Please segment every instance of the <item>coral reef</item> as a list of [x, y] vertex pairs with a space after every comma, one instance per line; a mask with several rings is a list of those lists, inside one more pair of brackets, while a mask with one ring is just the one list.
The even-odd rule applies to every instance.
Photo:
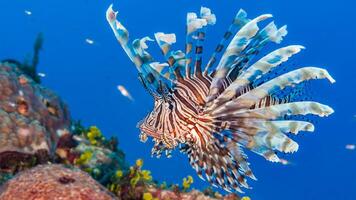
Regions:
[[27, 75], [15, 64], [6, 62], [0, 64], [0, 157], [0, 168], [2, 172], [12, 172], [39, 163], [43, 163], [49, 160], [54, 155], [54, 151], [59, 140], [63, 133], [68, 132], [70, 125], [70, 117], [69, 112], [66, 106], [56, 94], [40, 85]]
[[16, 177], [6, 183], [1, 190], [0, 200], [25, 200], [33, 199], [40, 200], [51, 199], [74, 200], [109, 200], [118, 199], [115, 197], [102, 186], [99, 184], [86, 173], [76, 168], [66, 168], [61, 165], [53, 165], [40, 165], [36, 167], [18, 174]]
[[76, 166], [84, 171], [88, 172], [94, 178], [102, 184], [105, 185], [109, 184], [111, 177], [115, 177], [118, 170], [124, 171], [128, 171], [128, 166], [125, 161], [125, 155], [118, 147], [118, 140], [115, 138], [106, 139], [98, 128], [94, 126], [92, 126], [87, 129], [77, 122], [72, 124], [72, 134], [67, 135], [61, 139], [56, 151], [58, 158], [55, 162], [60, 163], [64, 163]]

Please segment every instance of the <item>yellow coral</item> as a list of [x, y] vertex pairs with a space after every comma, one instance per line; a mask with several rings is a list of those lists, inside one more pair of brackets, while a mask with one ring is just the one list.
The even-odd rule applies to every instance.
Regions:
[[143, 166], [143, 160], [141, 159], [137, 159], [136, 162], [136, 166], [140, 168]]
[[240, 199], [242, 200], [251, 200], [251, 198], [247, 196], [245, 196]]
[[188, 176], [188, 181], [191, 183], [195, 182], [194, 181], [192, 176]]
[[152, 179], [151, 172], [148, 170], [143, 170], [141, 173], [142, 179], [145, 181], [151, 181]]
[[121, 178], [123, 175], [123, 171], [121, 170], [117, 170], [115, 174], [117, 178]]
[[75, 164], [80, 165], [87, 164], [91, 159], [93, 155], [94, 154], [90, 151], [85, 151], [85, 152], [81, 154], [79, 158], [75, 159]]
[[101, 131], [95, 126], [91, 126], [89, 129], [88, 134], [87, 132], [87, 136], [89, 140], [92, 145], [96, 145], [98, 142], [98, 140], [102, 139], [103, 136], [102, 135]]
[[133, 177], [130, 181], [131, 186], [134, 187], [135, 187], [138, 182], [140, 179], [140, 178], [139, 174], [136, 174], [135, 177]]
[[184, 190], [185, 190], [189, 189], [191, 185], [194, 181], [192, 176], [188, 176], [187, 178], [183, 178], [183, 184], [182, 185]]
[[151, 193], [147, 192], [143, 194], [143, 200], [153, 200], [153, 197]]

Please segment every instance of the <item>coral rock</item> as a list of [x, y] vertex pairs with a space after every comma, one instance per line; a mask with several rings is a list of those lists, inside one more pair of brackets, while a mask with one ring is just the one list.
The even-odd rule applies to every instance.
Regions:
[[62, 101], [56, 94], [40, 85], [23, 73], [19, 67], [14, 63], [0, 63], [0, 169], [17, 168], [19, 163], [27, 163], [31, 162], [42, 163], [46, 161], [53, 154], [59, 139], [62, 133], [69, 129], [70, 125], [70, 117], [68, 109]]
[[22, 172], [6, 183], [0, 191], [0, 200], [45, 200], [50, 199], [57, 200], [55, 199], [68, 200], [113, 200], [117, 198], [113, 196], [106, 189], [84, 172], [76, 168], [72, 169], [66, 168], [61, 165], [40, 165], [36, 167]]

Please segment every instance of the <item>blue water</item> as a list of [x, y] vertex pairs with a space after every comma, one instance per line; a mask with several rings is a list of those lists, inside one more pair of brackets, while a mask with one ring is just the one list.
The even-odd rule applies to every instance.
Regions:
[[[189, 165], [185, 156], [177, 153], [170, 159], [158, 159], [150, 157], [151, 142], [144, 144], [139, 141], [136, 123], [143, 118], [152, 107], [153, 100], [145, 91], [138, 80], [136, 70], [116, 41], [110, 28], [105, 19], [105, 11], [111, 3], [115, 3], [115, 9], [119, 10], [119, 18], [130, 31], [132, 38], [139, 38], [160, 31], [177, 33], [178, 44], [182, 49], [184, 40], [185, 16], [187, 11], [198, 11], [201, 5], [210, 7], [217, 16], [217, 25], [209, 29], [207, 48], [212, 50], [220, 39], [238, 9], [243, 8], [252, 17], [265, 13], [273, 13], [277, 25], [287, 24], [289, 33], [282, 45], [299, 44], [308, 47], [289, 63], [301, 66], [317, 66], [327, 68], [337, 82], [331, 85], [325, 81], [313, 81], [310, 93], [314, 99], [332, 106], [336, 112], [330, 117], [317, 120], [315, 133], [305, 133], [295, 138], [301, 146], [296, 154], [285, 156], [294, 164], [285, 166], [268, 162], [248, 151], [250, 164], [259, 181], [248, 181], [253, 188], [246, 193], [253, 199], [295, 200], [308, 199], [313, 200], [356, 199], [356, 151], [345, 150], [345, 144], [356, 143], [355, 129], [356, 125], [355, 109], [356, 95], [355, 83], [356, 71], [355, 61], [356, 55], [356, 19], [354, 15], [356, 2], [352, 0], [329, 0], [325, 1], [297, 0], [271, 0], [267, 1], [253, 0], [210, 0], [206, 1], [200, 0], [114, 0], [77, 0], [73, 1], [57, 0], [0, 0], [0, 58], [16, 58], [23, 61], [26, 53], [30, 53], [37, 33], [43, 32], [45, 39], [44, 48], [40, 56], [39, 71], [47, 74], [42, 83], [59, 93], [70, 107], [73, 118], [82, 120], [85, 125], [96, 125], [108, 135], [117, 135], [120, 140], [120, 146], [126, 153], [128, 161], [132, 163], [138, 158], [143, 158], [145, 162], [144, 167], [151, 170], [155, 179], [172, 183], [180, 183], [183, 177], [192, 174], [195, 180], [193, 187], [204, 188], [209, 185], [199, 179]], [[119, 84], [124, 85], [136, 100], [131, 102], [120, 94], [115, 87]], [[86, 37], [95, 41], [91, 46], [85, 42]], [[156, 47], [152, 44], [153, 55], [159, 54]], [[25, 15], [24, 10], [32, 11], [32, 16]]]

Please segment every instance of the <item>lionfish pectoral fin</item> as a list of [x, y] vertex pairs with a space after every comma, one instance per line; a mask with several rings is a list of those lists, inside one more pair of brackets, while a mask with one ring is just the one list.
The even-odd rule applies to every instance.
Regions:
[[216, 72], [213, 78], [212, 85], [211, 83], [209, 94], [207, 98], [207, 102], [209, 102], [217, 97], [220, 91], [221, 92], [220, 88], [223, 86], [222, 82], [226, 77], [232, 66], [236, 66], [236, 59], [239, 59], [240, 55], [251, 42], [258, 32], [259, 31], [258, 22], [265, 20], [273, 16], [272, 15], [266, 14], [258, 17], [248, 22], [238, 31], [229, 44], [226, 49], [216, 69]]
[[276, 50], [265, 56], [252, 65], [244, 71], [242, 71], [240, 75], [223, 91], [221, 95], [208, 105], [207, 111], [212, 110], [221, 105], [229, 101], [241, 93], [242, 90], [249, 87], [250, 84], [259, 79], [265, 74], [282, 63], [287, 61], [291, 56], [301, 51], [305, 47], [298, 45], [289, 45], [291, 46], [284, 47]]
[[[274, 22], [269, 23], [266, 27], [260, 30], [258, 23], [272, 17], [272, 15], [268, 14], [264, 14], [252, 20], [246, 20], [246, 16], [242, 15], [244, 20], [240, 20], [240, 25], [242, 21], [242, 27], [236, 34], [227, 47], [216, 69], [212, 74], [213, 78], [212, 83], [210, 87], [209, 94], [206, 99], [208, 106], [211, 105], [211, 101], [217, 98], [224, 89], [224, 83], [229, 79], [234, 80], [238, 76], [245, 70], [248, 65], [248, 62], [269, 42], [280, 43], [285, 35], [287, 34], [286, 25], [279, 29], [278, 30]], [[219, 53], [223, 50], [224, 46], [219, 46]], [[207, 67], [210, 68], [211, 63], [208, 63]]]
[[298, 144], [286, 135], [288, 133], [296, 134], [301, 131], [307, 131], [311, 132], [314, 131], [314, 126], [309, 122], [293, 120], [281, 120], [282, 117], [288, 115], [305, 115], [309, 114], [321, 116], [327, 116], [334, 112], [330, 107], [316, 102], [292, 102], [294, 103], [289, 103], [274, 105], [267, 107], [245, 110], [236, 109], [236, 110], [231, 109], [226, 112], [221, 112], [213, 114], [220, 121], [222, 120], [227, 122], [226, 129], [233, 132], [230, 137], [235, 142], [240, 144], [258, 154], [263, 156], [268, 160], [275, 162], [279, 161], [278, 157], [275, 154], [275, 150], [286, 153], [291, 153], [298, 150]]
[[281, 116], [288, 115], [301, 115], [312, 114], [322, 116], [330, 115], [333, 111], [330, 107], [314, 102], [296, 102], [291, 103], [276, 105], [264, 108], [260, 108], [244, 111], [239, 110], [223, 114], [214, 115], [216, 121], [226, 121], [225, 131], [215, 135], [215, 142], [205, 148], [200, 148], [193, 146], [184, 152], [188, 154], [190, 163], [200, 176], [205, 175], [205, 178], [212, 184], [218, 185], [227, 191], [232, 191], [242, 192], [241, 187], [249, 188], [246, 182], [246, 176], [256, 180], [247, 162], [247, 157], [243, 152], [242, 147], [250, 150], [257, 154], [262, 156], [267, 160], [273, 162], [281, 162], [275, 151], [287, 153], [292, 153], [298, 150], [299, 145], [287, 136], [287, 133], [297, 134], [301, 131], [314, 132], [314, 125], [309, 122], [293, 120], [278, 120]]
[[[313, 67], [305, 67], [287, 73], [273, 79], [247, 92], [236, 98], [221, 105], [221, 103], [217, 104], [214, 108], [213, 113], [225, 113], [229, 109], [247, 109], [257, 104], [262, 105], [259, 103], [267, 97], [272, 95], [282, 90], [287, 87], [293, 87], [298, 84], [304, 81], [314, 79], [328, 79], [332, 83], [336, 82], [329, 74], [325, 69]], [[220, 97], [224, 99], [224, 96]], [[264, 101], [264, 102], [266, 106], [266, 101]], [[216, 101], [218, 102], [220, 98]]]

